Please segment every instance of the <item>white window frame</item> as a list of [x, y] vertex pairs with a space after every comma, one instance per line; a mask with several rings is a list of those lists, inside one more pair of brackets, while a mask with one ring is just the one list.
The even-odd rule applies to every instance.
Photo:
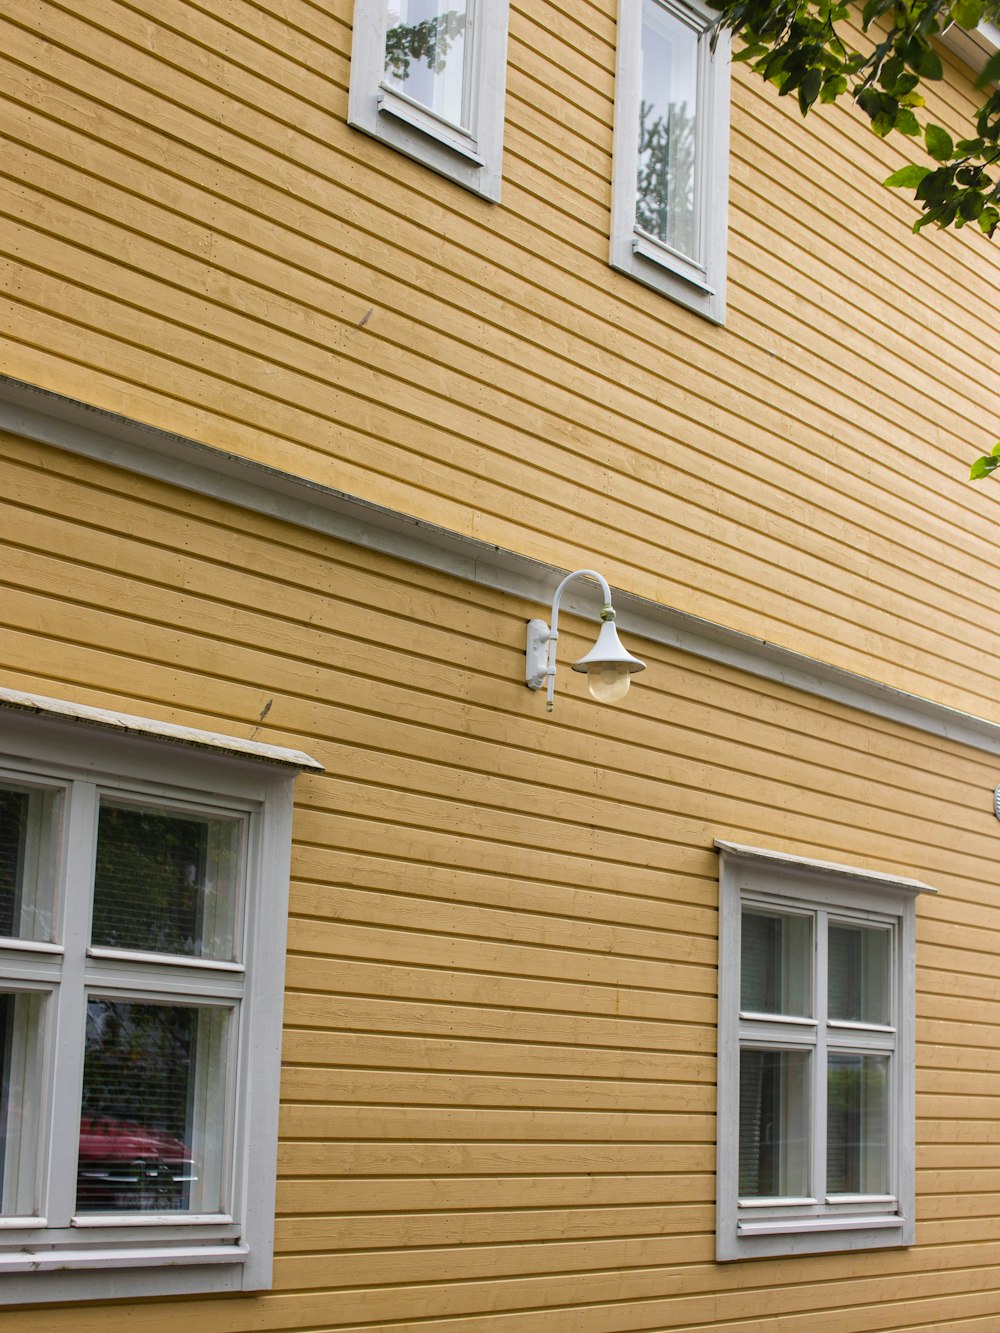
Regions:
[[[914, 1138], [915, 898], [935, 891], [918, 881], [716, 840], [720, 858], [720, 896], [717, 1160], [717, 1260], [724, 1261], [767, 1256], [840, 1251], [913, 1244], [914, 1238]], [[856, 1026], [858, 1031], [838, 1035], [854, 1051], [891, 1052], [890, 1103], [889, 1194], [827, 1197], [817, 1186], [824, 1184], [826, 1067], [814, 1057], [811, 1091], [812, 1160], [808, 1198], [743, 1202], [739, 1201], [740, 1045], [824, 1051], [826, 1039], [804, 1020], [775, 1021], [740, 1012], [741, 920], [747, 902], [781, 910], [799, 910], [885, 926], [893, 931], [892, 1026], [878, 1031], [867, 1025], [826, 1024], [828, 1028]], [[817, 957], [817, 930], [812, 931], [814, 988], [825, 984], [825, 960]], [[800, 1023], [801, 1041], [790, 1030]]]
[[388, 10], [387, 0], [356, 0], [352, 44], [348, 123], [491, 202], [500, 201], [507, 58], [508, 0], [470, 0], [471, 14], [466, 50], [469, 73], [468, 125], [457, 125], [395, 89], [383, 76]]
[[710, 48], [711, 32], [718, 15], [699, 0], [658, 0], [662, 7], [700, 32], [699, 51], [695, 197], [697, 214], [698, 254], [688, 258], [636, 227], [636, 196], [639, 155], [639, 114], [642, 86], [642, 26], [643, 0], [620, 0], [616, 83], [610, 265], [719, 325], [725, 322], [729, 153], [730, 40], [728, 31], [720, 32], [714, 53]]
[[[299, 770], [322, 768], [305, 754], [0, 689], [0, 773], [5, 781], [62, 790], [61, 810], [53, 833], [57, 849], [53, 941], [0, 939], [0, 990], [42, 990], [48, 995], [40, 1048], [42, 1099], [36, 1212], [30, 1219], [0, 1218], [0, 1307], [26, 1303], [263, 1290], [271, 1285], [283, 995], [293, 784]], [[66, 1225], [50, 1226], [48, 1216], [75, 1194], [85, 1016], [73, 1001], [92, 993], [141, 1003], [163, 1001], [229, 1009], [230, 1064], [226, 1088], [223, 1212], [208, 1214], [78, 1214]], [[238, 963], [146, 954], [138, 950], [88, 947], [97, 810], [102, 795], [173, 809], [236, 815], [244, 828], [245, 873]]]

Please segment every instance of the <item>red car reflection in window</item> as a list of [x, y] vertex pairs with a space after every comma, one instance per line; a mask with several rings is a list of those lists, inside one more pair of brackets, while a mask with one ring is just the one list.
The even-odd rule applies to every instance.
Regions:
[[77, 1211], [176, 1211], [188, 1208], [191, 1186], [197, 1179], [196, 1165], [186, 1145], [166, 1133], [131, 1123], [107, 1118], [83, 1118], [81, 1122], [77, 1193]]

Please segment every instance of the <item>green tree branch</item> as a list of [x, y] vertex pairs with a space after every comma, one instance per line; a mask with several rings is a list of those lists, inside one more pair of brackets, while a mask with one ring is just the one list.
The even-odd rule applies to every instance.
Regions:
[[[852, 99], [867, 117], [873, 132], [883, 139], [893, 131], [921, 139], [933, 165], [908, 164], [890, 175], [884, 183], [890, 187], [911, 190], [922, 211], [913, 228], [917, 233], [930, 224], [957, 229], [974, 222], [990, 238], [1000, 225], [1000, 65], [1000, 52], [990, 57], [977, 82], [984, 94], [969, 136], [955, 141], [944, 128], [918, 118], [925, 103], [921, 87], [943, 77], [943, 66], [933, 42], [951, 23], [973, 30], [984, 19], [1000, 21], [1000, 0], [865, 0], [860, 14], [862, 30], [879, 34], [867, 56], [850, 47], [836, 28], [850, 18], [850, 5], [829, 0], [708, 0], [719, 13], [718, 28], [729, 29], [744, 42], [733, 58], [775, 86], [782, 97], [795, 94], [803, 116], [817, 104]], [[972, 479], [984, 478], [1000, 466], [1000, 442], [991, 453], [977, 460], [970, 472]]]

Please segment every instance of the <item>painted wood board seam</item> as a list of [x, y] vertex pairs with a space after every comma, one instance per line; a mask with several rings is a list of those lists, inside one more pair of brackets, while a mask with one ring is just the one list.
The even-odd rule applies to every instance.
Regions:
[[[530, 601], [547, 604], [562, 572], [546, 564], [312, 482], [3, 376], [0, 380], [0, 427], [21, 435], [258, 512]], [[633, 634], [952, 741], [1000, 756], [1000, 724], [940, 704], [728, 628], [618, 590], [619, 625]], [[595, 609], [577, 592], [567, 599], [567, 610], [590, 617]]]

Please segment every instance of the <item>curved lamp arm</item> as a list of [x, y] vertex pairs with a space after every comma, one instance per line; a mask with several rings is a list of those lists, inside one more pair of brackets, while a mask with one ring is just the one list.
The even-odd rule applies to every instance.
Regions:
[[627, 652], [618, 638], [614, 624], [615, 614], [607, 581], [596, 571], [584, 569], [569, 573], [559, 584], [553, 598], [551, 614], [551, 628], [542, 620], [529, 621], [526, 654], [526, 682], [529, 688], [537, 690], [547, 683], [546, 710], [552, 712], [553, 704], [559, 607], [563, 592], [570, 582], [578, 578], [586, 578], [598, 584], [604, 599], [601, 615], [602, 629], [595, 647], [574, 665], [574, 669], [587, 672], [592, 696], [612, 703], [627, 691], [630, 674], [644, 669], [644, 663]]

